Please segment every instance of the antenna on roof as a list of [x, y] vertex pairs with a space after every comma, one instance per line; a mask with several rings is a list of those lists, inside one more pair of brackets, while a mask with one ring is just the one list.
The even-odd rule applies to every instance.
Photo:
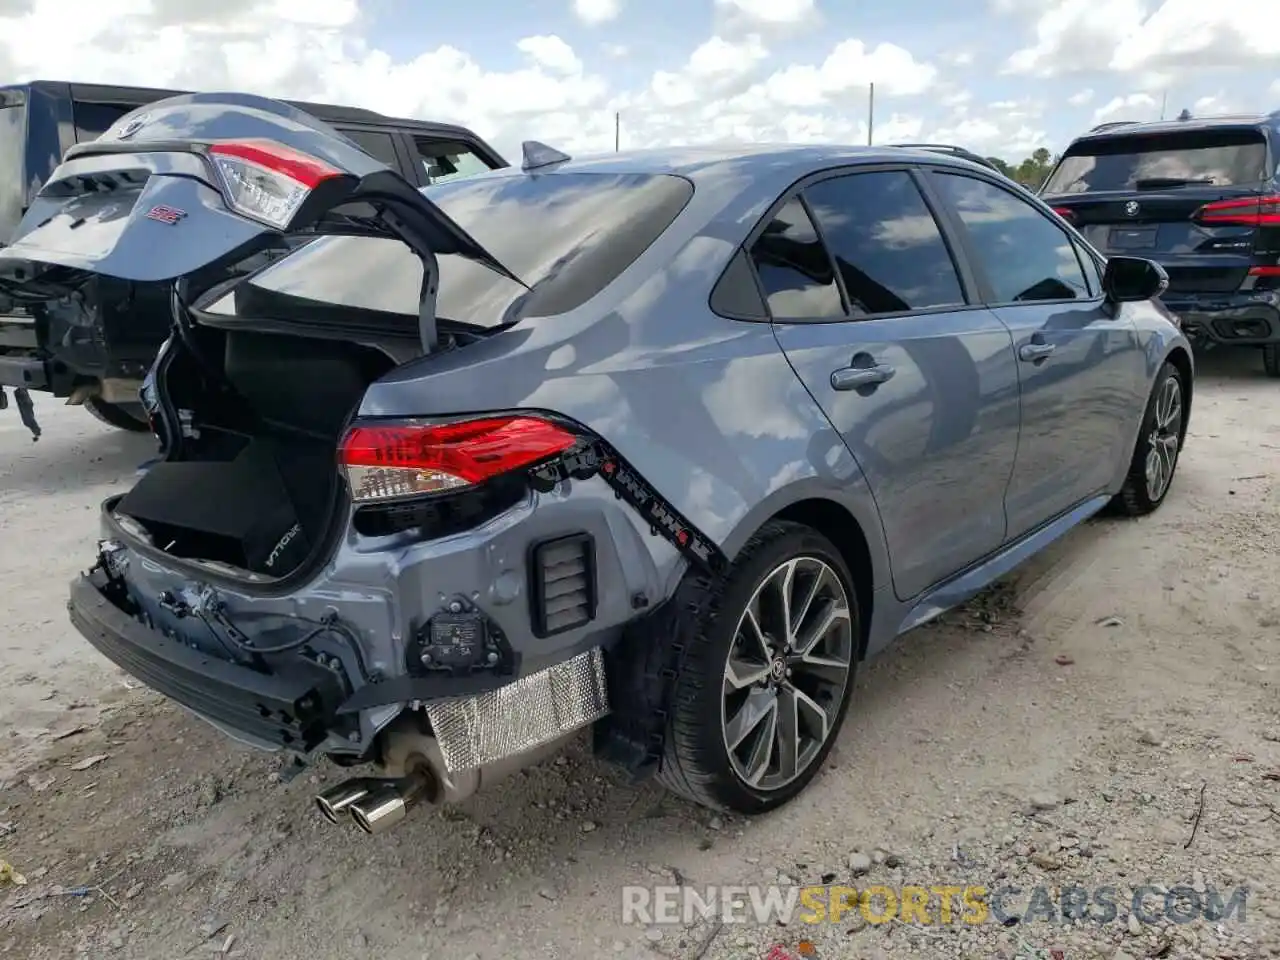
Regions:
[[523, 141], [522, 148], [523, 157], [522, 170], [527, 172], [542, 169], [571, 160], [570, 156], [547, 145], [537, 141]]
[[1177, 119], [1180, 121], [1187, 121], [1193, 119], [1189, 109], [1184, 108], [1178, 116]]

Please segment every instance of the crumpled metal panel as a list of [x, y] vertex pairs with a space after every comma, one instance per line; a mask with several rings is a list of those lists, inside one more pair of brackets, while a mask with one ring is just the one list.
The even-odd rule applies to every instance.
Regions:
[[609, 710], [602, 651], [598, 647], [487, 693], [427, 705], [428, 716], [449, 772], [474, 768], [551, 742], [606, 715]]

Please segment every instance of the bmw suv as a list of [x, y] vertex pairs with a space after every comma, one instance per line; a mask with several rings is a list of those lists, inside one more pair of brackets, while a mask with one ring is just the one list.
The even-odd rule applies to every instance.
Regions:
[[1280, 181], [1280, 110], [1267, 115], [1190, 118], [1188, 113], [1173, 121], [1112, 123], [1096, 127], [1070, 144], [1040, 190], [1041, 197], [1104, 254], [1138, 256], [1159, 262], [1168, 272], [1169, 286], [1162, 302], [1180, 317], [1184, 331], [1195, 344], [1262, 348], [1267, 374], [1280, 378]]

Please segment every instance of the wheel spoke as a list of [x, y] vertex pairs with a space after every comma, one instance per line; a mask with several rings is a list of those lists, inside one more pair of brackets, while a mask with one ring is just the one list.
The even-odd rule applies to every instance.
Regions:
[[830, 600], [818, 615], [812, 627], [804, 631], [797, 639], [795, 650], [803, 658], [840, 623], [849, 621], [850, 617], [848, 608], [836, 600]]
[[730, 656], [725, 675], [725, 692], [728, 693], [749, 687], [763, 680], [769, 675], [770, 669], [769, 664], [759, 664]]
[[739, 628], [738, 639], [743, 640], [744, 652], [747, 656], [757, 657], [767, 664], [771, 653], [766, 635], [759, 621], [759, 602], [757, 596], [748, 606], [742, 623]]
[[789, 630], [788, 641], [793, 650], [797, 647], [799, 634], [808, 617], [814, 602], [823, 587], [827, 582], [829, 571], [824, 565], [817, 573], [793, 619], [788, 625]]
[[799, 772], [802, 749], [801, 737], [802, 733], [798, 700], [792, 687], [785, 685], [779, 689], [779, 700], [777, 736], [778, 743], [777, 754], [779, 775], [788, 781]]
[[777, 707], [777, 697], [772, 691], [757, 689], [749, 692], [745, 700], [734, 716], [727, 722], [725, 730], [727, 746], [732, 751], [736, 750], [748, 736], [771, 717], [776, 715]]
[[757, 734], [745, 764], [746, 780], [753, 785], [758, 785], [768, 771], [774, 756], [779, 733], [779, 706], [777, 698], [772, 698], [772, 705], [761, 723], [757, 725]]

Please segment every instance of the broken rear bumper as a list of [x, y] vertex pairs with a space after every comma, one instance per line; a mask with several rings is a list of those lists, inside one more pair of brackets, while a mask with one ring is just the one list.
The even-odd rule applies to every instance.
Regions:
[[308, 670], [301, 663], [286, 675], [272, 675], [212, 657], [177, 642], [129, 615], [102, 593], [108, 579], [100, 569], [73, 580], [68, 605], [71, 622], [99, 652], [140, 681], [229, 732], [239, 733], [255, 744], [306, 752], [325, 740], [335, 712], [346, 694], [337, 676], [318, 669]]

